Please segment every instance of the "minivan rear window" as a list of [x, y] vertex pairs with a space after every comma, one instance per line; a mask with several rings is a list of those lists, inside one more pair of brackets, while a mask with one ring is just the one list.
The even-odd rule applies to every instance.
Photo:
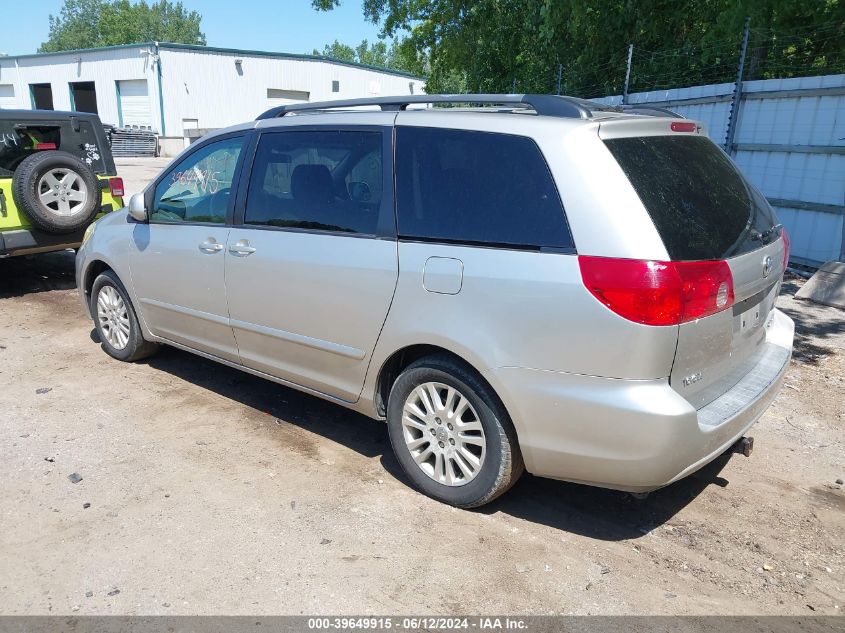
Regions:
[[709, 260], [730, 258], [756, 249], [778, 237], [780, 233], [771, 230], [777, 223], [777, 218], [768, 203], [756, 189], [748, 183], [730, 159], [707, 138], [699, 136], [652, 136], [604, 140], [607, 146], [627, 176], [650, 215], [672, 260]]

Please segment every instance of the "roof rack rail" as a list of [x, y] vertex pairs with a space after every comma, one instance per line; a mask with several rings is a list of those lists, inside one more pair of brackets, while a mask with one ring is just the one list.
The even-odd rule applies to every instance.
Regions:
[[379, 97], [317, 102], [296, 103], [275, 107], [259, 115], [256, 120], [279, 118], [291, 113], [369, 106], [379, 106], [382, 111], [401, 111], [413, 104], [433, 104], [458, 103], [495, 105], [516, 104], [534, 110], [538, 115], [568, 118], [587, 119], [592, 118], [595, 112], [607, 112], [628, 113], [677, 118], [684, 117], [667, 109], [645, 104], [607, 105], [583, 99], [565, 96], [538, 94], [436, 94], [434, 95], [414, 95], [395, 97]]
[[601, 109], [601, 106], [575, 98], [563, 96], [534, 94], [437, 94], [435, 95], [413, 95], [397, 97], [379, 97], [320, 102], [290, 104], [273, 108], [260, 115], [257, 120], [276, 118], [294, 112], [314, 111], [365, 106], [378, 106], [383, 110], [390, 111], [405, 110], [410, 104], [430, 104], [459, 103], [501, 105], [508, 104], [519, 104], [534, 110], [538, 115], [585, 119], [591, 118], [593, 109]]

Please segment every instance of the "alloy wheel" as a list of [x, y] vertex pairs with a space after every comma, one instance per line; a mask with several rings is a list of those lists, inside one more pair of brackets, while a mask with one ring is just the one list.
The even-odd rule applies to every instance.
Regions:
[[407, 448], [418, 467], [433, 480], [448, 486], [462, 486], [473, 480], [479, 473], [484, 462], [487, 447], [485, 434], [479, 416], [467, 397], [451, 386], [437, 382], [426, 382], [413, 389], [404, 402], [402, 422], [403, 436]]
[[99, 291], [97, 299], [97, 314], [100, 328], [109, 344], [118, 351], [124, 349], [129, 342], [130, 325], [127, 307], [122, 297], [114, 287], [109, 285], [104, 285]]
[[60, 216], [72, 216], [84, 211], [88, 195], [87, 187], [82, 177], [74, 171], [67, 169], [56, 168], [45, 173], [38, 181], [36, 191], [42, 205]]

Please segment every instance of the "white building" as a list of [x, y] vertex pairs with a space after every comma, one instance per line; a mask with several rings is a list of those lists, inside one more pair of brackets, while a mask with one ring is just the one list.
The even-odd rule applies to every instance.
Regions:
[[40, 108], [97, 112], [103, 122], [122, 127], [139, 125], [159, 134], [162, 154], [171, 155], [185, 147], [185, 137], [197, 135], [197, 131], [219, 128], [252, 119], [268, 108], [294, 102], [424, 93], [425, 80], [408, 74], [364, 65], [338, 61], [316, 56], [149, 42], [145, 43], [60, 52], [0, 57], [0, 108]]

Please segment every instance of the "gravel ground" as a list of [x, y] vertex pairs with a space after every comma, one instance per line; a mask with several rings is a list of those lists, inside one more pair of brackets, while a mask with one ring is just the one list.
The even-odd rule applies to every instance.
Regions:
[[781, 394], [753, 431], [756, 441], [753, 457], [723, 458], [695, 475], [639, 501], [621, 493], [525, 476], [508, 495], [478, 511], [459, 511], [433, 501], [409, 489], [391, 452], [385, 426], [339, 407], [170, 348], [145, 362], [126, 365], [108, 358], [95, 343], [74, 289], [72, 252], [0, 261], [0, 443], [3, 447], [0, 549], [0, 614], [475, 614], [841, 614], [845, 592], [845, 494], [836, 480], [845, 477], [842, 429], [845, 424], [845, 325], [842, 311], [790, 299], [801, 280], [787, 282], [779, 305], [797, 321], [796, 354]]

